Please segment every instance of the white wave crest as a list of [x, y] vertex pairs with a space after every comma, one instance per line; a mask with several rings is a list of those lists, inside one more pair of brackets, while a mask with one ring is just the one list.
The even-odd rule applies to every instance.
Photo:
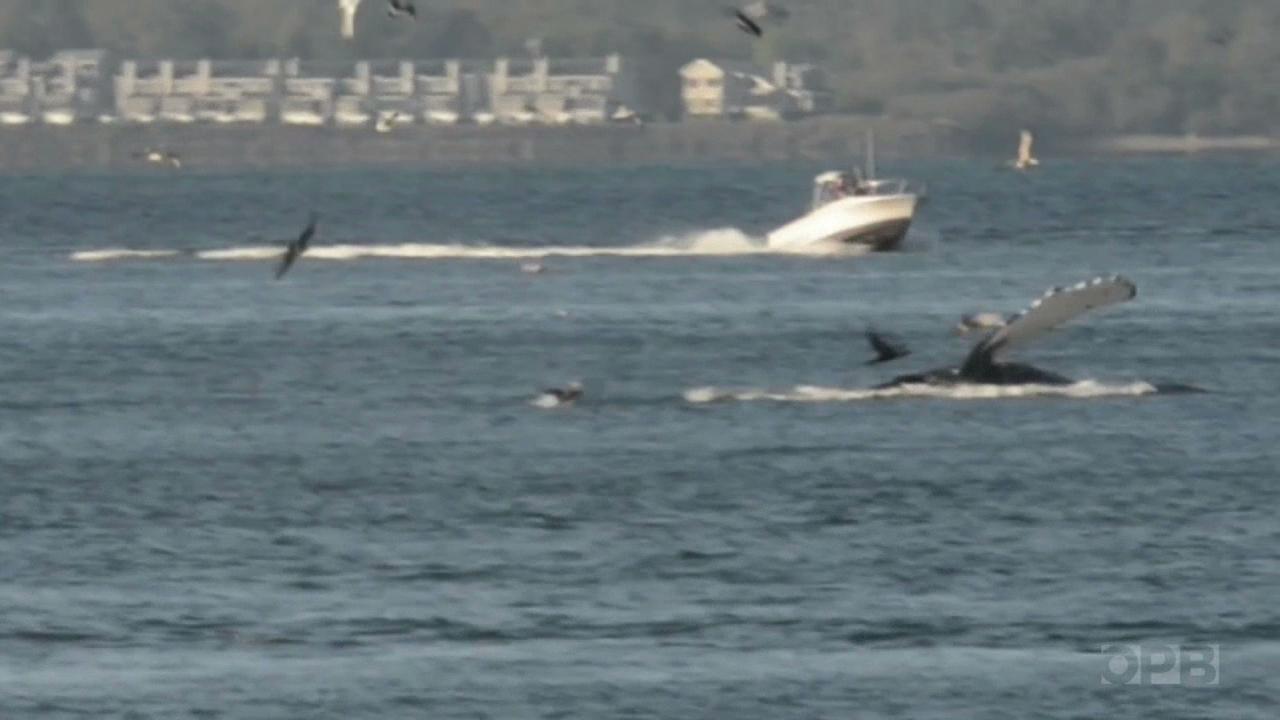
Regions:
[[[867, 251], [863, 246], [816, 246], [806, 249], [786, 251], [768, 247], [765, 241], [733, 228], [722, 228], [660, 238], [655, 242], [620, 247], [570, 246], [519, 247], [513, 246], [417, 243], [383, 244], [334, 244], [312, 246], [306, 253], [306, 259], [346, 261], [368, 258], [419, 259], [533, 260], [551, 257], [671, 257], [691, 256], [720, 257], [763, 254], [858, 255]], [[245, 246], [203, 250], [190, 253], [193, 257], [208, 261], [261, 261], [279, 258], [285, 249], [281, 246]], [[70, 255], [73, 261], [144, 259], [171, 257], [183, 254], [180, 250], [146, 250], [109, 249], [75, 252]]]
[[239, 247], [195, 252], [194, 256], [203, 260], [226, 261], [249, 260], [255, 261], [281, 258], [284, 251], [284, 247], [259, 246], [261, 247]]
[[712, 387], [693, 388], [683, 393], [684, 399], [691, 404], [706, 404], [722, 402], [754, 402], [763, 401], [801, 403], [829, 403], [917, 397], [963, 400], [977, 400], [1034, 397], [1062, 397], [1082, 399], [1121, 396], [1140, 396], [1157, 393], [1157, 388], [1146, 382], [1136, 382], [1121, 384], [1107, 384], [1092, 380], [1084, 380], [1065, 386], [1032, 384], [1012, 385], [961, 384], [953, 385], [905, 385], [880, 389], [850, 389], [798, 386], [788, 391], [750, 390], [729, 390]]
[[177, 250], [148, 250], [117, 248], [75, 252], [71, 254], [71, 260], [81, 262], [100, 262], [135, 259], [159, 259], [176, 257], [182, 253]]

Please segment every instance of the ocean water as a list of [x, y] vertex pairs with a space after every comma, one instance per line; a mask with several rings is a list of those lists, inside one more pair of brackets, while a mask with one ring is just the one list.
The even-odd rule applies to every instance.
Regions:
[[[370, 171], [217, 175], [193, 172], [0, 177], [0, 718], [1159, 718], [1272, 719], [1280, 699], [1280, 321], [1280, 161], [1243, 158], [1053, 161], [1025, 176], [976, 161], [886, 162], [882, 168], [929, 184], [929, 199], [902, 254], [796, 257], [762, 252], [763, 234], [803, 210], [815, 165], [596, 170]], [[1081, 380], [1065, 392], [868, 393], [894, 374], [960, 361], [971, 342], [949, 332], [963, 311], [1018, 311], [1049, 287], [1120, 272], [1138, 284], [1137, 298], [1076, 321], [1022, 351], [1017, 358]], [[276, 283], [272, 259], [314, 208], [322, 216], [312, 252]], [[870, 324], [899, 336], [914, 352], [894, 365], [870, 368], [862, 331]], [[533, 402], [542, 388], [577, 380], [587, 389], [578, 405], [547, 409]], [[1121, 672], [1112, 644], [1138, 646], [1156, 667]], [[1151, 394], [1163, 382], [1197, 384], [1206, 394]], [[1203, 645], [1215, 647], [1212, 673], [1191, 674]], [[1166, 647], [1184, 664], [1160, 673]], [[547, 272], [522, 274], [519, 263], [537, 260]]]

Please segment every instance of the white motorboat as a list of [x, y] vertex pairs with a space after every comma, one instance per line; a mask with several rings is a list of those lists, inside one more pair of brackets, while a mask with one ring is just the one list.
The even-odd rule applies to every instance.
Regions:
[[776, 229], [767, 236], [768, 246], [773, 249], [792, 251], [821, 250], [849, 246], [864, 246], [874, 251], [894, 250], [907, 234], [920, 198], [904, 179], [875, 179], [874, 173], [873, 147], [869, 140], [865, 176], [862, 172], [828, 171], [815, 176], [811, 207], [808, 213]]

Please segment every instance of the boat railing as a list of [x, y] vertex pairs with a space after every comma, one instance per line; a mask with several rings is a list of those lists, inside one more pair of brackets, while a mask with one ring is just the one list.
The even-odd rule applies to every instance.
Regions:
[[862, 181], [861, 185], [869, 190], [871, 194], [900, 194], [912, 191], [909, 181], [902, 179], [876, 179], [870, 180]]

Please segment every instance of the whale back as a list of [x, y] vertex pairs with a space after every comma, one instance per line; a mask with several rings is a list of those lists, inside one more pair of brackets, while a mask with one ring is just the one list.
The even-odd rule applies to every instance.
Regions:
[[1027, 343], [1066, 322], [1093, 309], [1127, 301], [1136, 296], [1136, 286], [1131, 280], [1119, 275], [1098, 277], [1066, 288], [1058, 287], [1051, 289], [1032, 303], [1030, 307], [1012, 317], [1007, 324], [988, 335], [973, 348], [964, 364], [964, 370], [974, 370], [995, 361], [1000, 354]]

